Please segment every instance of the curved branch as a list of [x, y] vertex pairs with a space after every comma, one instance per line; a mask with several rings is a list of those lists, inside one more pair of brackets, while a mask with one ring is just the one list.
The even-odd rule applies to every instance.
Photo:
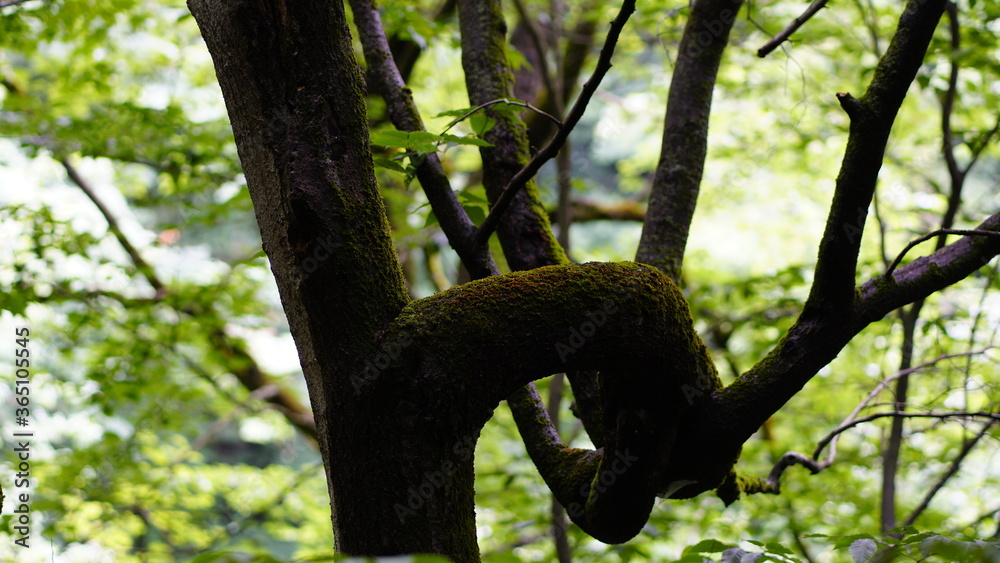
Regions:
[[[891, 381], [907, 376], [924, 368], [932, 366], [944, 360], [960, 357], [966, 357], [982, 354], [995, 347], [989, 346], [981, 350], [969, 352], [942, 355], [934, 359], [900, 371], [880, 381], [852, 411], [839, 426], [820, 441], [813, 452], [811, 458], [796, 452], [787, 452], [779, 462], [772, 470], [769, 476], [765, 481], [772, 487], [775, 493], [780, 492], [780, 477], [784, 470], [795, 464], [802, 465], [815, 474], [831, 466], [836, 460], [836, 447], [837, 441], [841, 434], [855, 425], [849, 424], [856, 420], [856, 417], [881, 390], [887, 388]], [[823, 450], [829, 444], [831, 453], [824, 459], [819, 459]]]
[[890, 411], [888, 412], [876, 413], [848, 421], [840, 425], [817, 445], [817, 449], [822, 449], [829, 441], [834, 436], [846, 430], [864, 423], [881, 418], [889, 417], [904, 418], [933, 418], [938, 419], [961, 418], [986, 418], [995, 421], [1000, 421], [1000, 413], [959, 411], [947, 412], [920, 412]]
[[440, 134], [443, 135], [456, 125], [480, 111], [494, 105], [500, 104], [511, 105], [524, 108], [532, 111], [548, 119], [557, 126], [561, 127], [565, 124], [558, 118], [541, 109], [521, 100], [511, 99], [496, 99], [480, 104], [448, 123]]
[[[978, 236], [963, 238], [927, 256], [918, 258], [906, 265], [894, 269], [890, 275], [879, 276], [865, 283], [859, 288], [858, 299], [855, 305], [856, 322], [866, 325], [899, 307], [925, 297], [966, 277], [986, 264], [1000, 252], [1000, 236]], [[987, 219], [973, 230], [978, 233], [1000, 233], [1000, 212]]]
[[[760, 482], [767, 485], [760, 490], [746, 491], [744, 492], [780, 494], [780, 478], [784, 471], [793, 465], [801, 465], [807, 468], [812, 474], [816, 474], [832, 465], [834, 461], [833, 455], [821, 461], [817, 459], [819, 452], [828, 444], [834, 442], [839, 435], [849, 429], [866, 422], [885, 417], [904, 418], [935, 418], [939, 419], [984, 417], [990, 420], [971, 442], [966, 444], [959, 456], [953, 461], [952, 466], [939, 483], [937, 490], [956, 471], [958, 466], [979, 439], [984, 435], [991, 425], [1000, 422], [1000, 414], [985, 412], [967, 412], [963, 411], [915, 413], [902, 411], [890, 411], [847, 420], [820, 441], [812, 458], [800, 453], [792, 451], [785, 453], [772, 470], [768, 477]], [[905, 525], [909, 525], [929, 502], [936, 489], [926, 495], [924, 503], [910, 517]]]
[[891, 276], [893, 272], [907, 252], [916, 246], [926, 241], [941, 235], [951, 234], [969, 236], [985, 236], [1000, 237], [1000, 232], [977, 230], [958, 229], [942, 228], [922, 236], [912, 241], [902, 250], [888, 267], [883, 276], [887, 277]]
[[[656, 495], [668, 494], [695, 483], [683, 492], [690, 495], [719, 486], [731, 470], [738, 452], [705, 452], [693, 458], [673, 455], [675, 446], [702, 438], [680, 430], [683, 416], [709, 396], [704, 392], [692, 393], [694, 389], [710, 390], [722, 387], [707, 350], [696, 333], [685, 301], [677, 286], [655, 268], [639, 264], [594, 264], [554, 266], [482, 279], [409, 304], [384, 335], [384, 342], [407, 342], [395, 366], [406, 375], [376, 379], [372, 393], [390, 392], [406, 376], [420, 379], [407, 387], [408, 401], [431, 405], [428, 417], [464, 425], [454, 431], [466, 433], [465, 424], [478, 429], [500, 401], [531, 381], [554, 373], [575, 370], [599, 370], [605, 434], [605, 447], [596, 451], [567, 449], [552, 428], [547, 412], [539, 400], [519, 401], [517, 422], [535, 465], [572, 520], [592, 536], [609, 543], [623, 542], [634, 536], [646, 522]], [[455, 401], [472, 402], [467, 411], [476, 415], [470, 420], [454, 421]], [[721, 456], [727, 463], [714, 463]]]

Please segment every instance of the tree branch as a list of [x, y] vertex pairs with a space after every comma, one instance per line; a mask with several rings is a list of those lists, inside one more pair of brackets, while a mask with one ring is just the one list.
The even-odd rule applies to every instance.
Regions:
[[[462, 61], [470, 103], [480, 105], [494, 100], [513, 99], [513, 76], [506, 54], [506, 25], [499, 0], [460, 0], [458, 8], [462, 48]], [[498, 237], [511, 270], [524, 270], [546, 265], [565, 263], [567, 259], [552, 230], [533, 180], [529, 177], [522, 189], [510, 192], [514, 199], [508, 212], [497, 228]], [[487, 109], [487, 114], [494, 118], [496, 124], [483, 137], [493, 146], [480, 148], [484, 173], [483, 182], [490, 204], [494, 206], [512, 180], [531, 160], [524, 124], [516, 115], [503, 114]], [[489, 241], [478, 227], [476, 235], [477, 243], [484, 245]]]
[[[684, 434], [678, 425], [686, 412], [706, 396], [692, 399], [691, 390], [722, 387], [708, 353], [694, 329], [684, 298], [674, 284], [658, 270], [639, 264], [594, 263], [583, 265], [554, 266], [482, 279], [411, 303], [385, 334], [385, 341], [410, 341], [399, 357], [400, 370], [417, 362], [428, 370], [413, 387], [432, 399], [436, 409], [427, 416], [449, 420], [456, 400], [465, 401], [471, 413], [482, 413], [482, 419], [467, 422], [472, 425], [484, 423], [496, 404], [530, 381], [562, 371], [599, 370], [606, 443], [598, 452], [566, 448], [553, 428], [546, 409], [537, 396], [521, 401], [517, 398], [532, 391], [518, 391], [510, 402], [529, 452], [543, 478], [576, 524], [601, 541], [616, 543], [632, 538], [646, 522], [655, 496], [674, 492], [692, 482], [702, 491], [717, 487], [730, 472], [736, 452], [727, 452], [727, 464], [715, 465], [712, 452], [691, 458], [673, 455], [675, 445], [694, 439], [705, 445], [696, 433]], [[391, 375], [373, 382], [372, 394], [387, 392], [394, 379]]]
[[1000, 422], [1000, 414], [985, 412], [964, 412], [966, 411], [916, 413], [901, 411], [892, 411], [877, 413], [863, 417], [850, 419], [839, 426], [820, 442], [812, 459], [800, 453], [792, 451], [785, 453], [769, 474], [768, 478], [760, 480], [763, 485], [759, 489], [745, 492], [776, 494], [780, 494], [780, 477], [786, 469], [794, 465], [803, 465], [814, 475], [831, 466], [834, 461], [833, 454], [820, 462], [817, 458], [819, 451], [843, 432], [858, 425], [880, 418], [890, 417], [899, 418], [928, 418], [947, 419], [951, 418], [984, 417], [990, 419], [983, 429], [963, 450], [953, 462], [952, 466], [933, 491], [928, 493], [919, 511], [915, 511], [904, 525], [911, 525], [933, 495], [956, 470], [962, 460], [993, 423]]
[[66, 157], [59, 160], [66, 171], [69, 178], [91, 201], [99, 211], [106, 221], [109, 230], [126, 252], [137, 269], [158, 294], [164, 293], [166, 289], [163, 283], [157, 276], [153, 268], [149, 265], [122, 231], [116, 218], [98, 197], [93, 189], [85, 179], [84, 179]]
[[[858, 299], [855, 305], [856, 322], [867, 324], [880, 318], [894, 309], [925, 297], [966, 277], [986, 264], [1000, 252], [1000, 236], [967, 236], [932, 253], [893, 270], [891, 275], [881, 275], [865, 283], [859, 288]], [[1000, 231], [1000, 212], [987, 219], [973, 230], [978, 233]]]
[[[715, 434], [741, 443], [811, 379], [819, 369], [831, 361], [858, 332], [893, 309], [962, 279], [1000, 251], [1000, 240], [987, 238], [972, 242], [965, 238], [934, 254], [935, 270], [929, 273], [926, 261], [919, 260], [895, 271], [891, 283], [865, 284], [857, 294], [855, 287], [856, 266], [867, 209], [871, 201], [890, 129], [908, 88], [915, 77], [944, 8], [944, 0], [908, 0], [887, 53], [880, 59], [865, 95], [860, 100], [843, 94], [840, 101], [851, 117], [849, 137], [824, 235], [821, 241], [814, 281], [801, 315], [777, 346], [763, 359], [714, 398], [715, 407], [728, 414], [726, 422], [716, 422]], [[999, 213], [978, 230], [997, 230], [989, 226], [1000, 219]]]
[[969, 236], [985, 236], [1000, 237], [1000, 232], [977, 230], [958, 229], [942, 228], [922, 236], [910, 242], [897, 256], [888, 267], [883, 277], [890, 277], [906, 253], [916, 246], [926, 241], [939, 236], [949, 234]]
[[[311, 413], [299, 400], [286, 390], [272, 383], [272, 377], [264, 373], [244, 345], [236, 341], [226, 333], [223, 327], [213, 324], [206, 332], [209, 341], [224, 360], [223, 364], [240, 382], [251, 393], [268, 386], [274, 386], [278, 391], [266, 396], [266, 401], [278, 408], [290, 423], [312, 439], [316, 439], [316, 427]], [[153, 267], [144, 260], [139, 252], [122, 231], [116, 217], [104, 204], [90, 185], [69, 162], [67, 158], [62, 158], [60, 162], [66, 170], [69, 177], [87, 196], [104, 217], [109, 230], [124, 249], [138, 269], [156, 291], [156, 297], [146, 301], [151, 304], [162, 301], [169, 291], [159, 279]], [[210, 312], [189, 304], [176, 309], [180, 313], [196, 318]], [[79, 297], [87, 298], [99, 296], [109, 297], [124, 303], [130, 303], [124, 297], [112, 292], [86, 292]]]
[[[733, 23], [742, 4], [742, 0], [700, 0], [694, 3], [679, 45], [679, 52], [668, 95], [661, 152], [652, 185], [647, 212], [636, 256], [637, 261], [655, 266], [680, 284], [686, 243], [698, 196], [707, 152], [707, 137], [712, 98], [718, 71]], [[710, 40], [706, 46], [702, 44], [706, 36]]]
[[[644, 206], [636, 202], [627, 200], [614, 202], [603, 202], [574, 198], [570, 203], [570, 211], [574, 223], [605, 220], [642, 222], [646, 215]], [[557, 217], [558, 209], [549, 208], [548, 212], [550, 219], [554, 221]]]
[[813, 0], [809, 7], [801, 15], [797, 17], [780, 32], [757, 51], [757, 56], [763, 58], [772, 52], [820, 10], [827, 4], [828, 0]]
[[478, 230], [477, 235], [481, 242], [487, 241], [497, 227], [501, 218], [517, 194], [535, 175], [546, 162], [556, 156], [572, 130], [582, 117], [591, 98], [611, 66], [611, 58], [621, 32], [630, 15], [635, 9], [635, 0], [626, 0], [614, 21], [603, 46], [594, 72], [582, 88], [580, 95], [567, 114], [563, 123], [553, 138], [520, 170], [514, 175], [503, 189], [502, 193], [492, 207], [489, 214]]
[[[373, 0], [349, 0], [368, 66], [368, 75], [385, 101], [390, 119], [397, 129], [409, 132], [426, 130], [410, 91], [406, 86], [392, 55], [380, 16]], [[494, 275], [499, 272], [486, 245], [477, 244], [475, 238], [475, 226], [460, 203], [441, 164], [437, 152], [415, 157], [411, 156], [411, 163], [416, 167], [416, 175], [447, 238], [474, 279]]]
[[916, 520], [926, 509], [936, 494], [941, 490], [948, 480], [956, 474], [961, 466], [962, 461], [965, 459], [975, 446], [1000, 419], [995, 419], [987, 422], [979, 432], [970, 440], [965, 443], [962, 449], [952, 461], [948, 469], [935, 483], [926, 493], [920, 503], [910, 514], [901, 525], [906, 526], [912, 526]]

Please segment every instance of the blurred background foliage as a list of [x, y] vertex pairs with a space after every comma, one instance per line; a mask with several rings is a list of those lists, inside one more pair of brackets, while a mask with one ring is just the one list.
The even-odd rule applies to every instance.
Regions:
[[[210, 58], [193, 20], [180, 0], [32, 0], [0, 9], [0, 336], [3, 358], [13, 358], [14, 326], [31, 327], [33, 548], [15, 552], [9, 505], [0, 521], [0, 560], [67, 561], [300, 560], [332, 551], [329, 503], [318, 453], [309, 432], [308, 399], [265, 257]], [[888, 0], [831, 3], [776, 52], [762, 60], [755, 51], [805, 7], [795, 2], [749, 2], [739, 14], [715, 95], [706, 174], [689, 245], [684, 284], [696, 322], [727, 382], [761, 358], [793, 321], [805, 296], [849, 125], [833, 94], [862, 91], [895, 26], [901, 7]], [[942, 155], [942, 110], [953, 62], [960, 67], [951, 122], [955, 158], [963, 166], [978, 158], [966, 177], [955, 226], [969, 228], [1000, 207], [1000, 155], [996, 133], [1000, 103], [1000, 4], [994, 0], [960, 0], [956, 8], [962, 43], [954, 50], [945, 19], [896, 122], [865, 237], [859, 278], [880, 274], [907, 242], [940, 226], [953, 181]], [[581, 206], [569, 236], [573, 260], [627, 260], [634, 257], [646, 191], [658, 158], [663, 108], [687, 8], [685, 2], [644, 1], [621, 37], [611, 72], [572, 138], [573, 197]], [[660, 502], [641, 536], [622, 546], [606, 546], [570, 527], [574, 561], [677, 560], [685, 548], [707, 537], [747, 547], [746, 541], [777, 542], [803, 561], [847, 561], [830, 539], [805, 536], [879, 533], [881, 458], [890, 418], [855, 426], [842, 435], [833, 467], [813, 477], [799, 467], [785, 473], [782, 496], [753, 496], [725, 509], [716, 497]], [[1000, 376], [1000, 283], [995, 259], [975, 275], [929, 299], [916, 323], [909, 402], [913, 411], [997, 410]], [[958, 466], [914, 524], [956, 538], [996, 538], [1000, 528], [1000, 430], [981, 421], [925, 419], [907, 423], [896, 480], [899, 518], [904, 519], [959, 459]], [[739, 470], [765, 476], [784, 451], [811, 452], [879, 382], [899, 370], [903, 333], [899, 316], [890, 315], [861, 334], [745, 446]], [[477, 518], [484, 561], [553, 561], [547, 490], [531, 464], [505, 406], [484, 429], [477, 451]], [[382, 13], [389, 37], [416, 52], [408, 81], [430, 131], [440, 132], [467, 105], [454, 13], [436, 0], [386, 1]], [[377, 169], [411, 295], [425, 296], [463, 280], [458, 263], [416, 183], [390, 165]], [[593, 20], [599, 44], [614, 3], [525, 1], [523, 8], [563, 46], [575, 21]], [[485, 208], [476, 146], [441, 146], [447, 171], [469, 209]], [[4, 415], [0, 478], [9, 496], [15, 459], [9, 441], [15, 423]], [[563, 433], [587, 446], [568, 399], [563, 403]], [[554, 168], [539, 174], [540, 190], [553, 210], [558, 200]], [[368, 99], [373, 132], [390, 131], [380, 99]], [[893, 395], [883, 390], [861, 415], [888, 410]], [[530, 75], [532, 54], [511, 47], [512, 61]], [[376, 157], [392, 163], [400, 150], [375, 146]], [[13, 413], [13, 391], [3, 386], [0, 404]], [[469, 136], [476, 125], [465, 120], [452, 133]], [[513, 3], [508, 18], [516, 37], [520, 23]], [[965, 455], [962, 449], [980, 432], [984, 437]], [[929, 251], [929, 243], [908, 253], [907, 260]], [[589, 50], [580, 83], [596, 58]]]

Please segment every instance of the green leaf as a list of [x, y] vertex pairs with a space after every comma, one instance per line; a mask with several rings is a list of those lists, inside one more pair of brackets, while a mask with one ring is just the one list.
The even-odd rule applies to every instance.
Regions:
[[472, 222], [478, 225], [485, 221], [487, 215], [486, 210], [484, 207], [477, 205], [462, 205]]
[[408, 148], [421, 152], [428, 153], [435, 152], [438, 150], [437, 143], [445, 141], [442, 136], [424, 131], [415, 131], [409, 133], [409, 143]]
[[836, 537], [835, 548], [840, 549], [848, 547], [859, 540], [865, 539], [874, 541], [874, 537], [869, 534], [855, 534], [857, 535], [837, 536], [830, 536], [832, 537]]
[[495, 126], [496, 122], [493, 118], [487, 115], [483, 112], [478, 112], [469, 118], [471, 128], [480, 138], [488, 132]]
[[471, 145], [483, 147], [492, 147], [493, 145], [481, 138], [470, 136], [458, 136], [450, 134], [446, 134], [441, 137], [449, 142], [461, 145]]
[[474, 107], [465, 107], [467, 108], [462, 108], [444, 111], [434, 116], [436, 117], [459, 117], [473, 111]]
[[374, 161], [375, 165], [384, 168], [396, 171], [404, 174], [408, 171], [405, 167], [395, 160], [382, 158], [375, 158]]
[[692, 546], [685, 548], [683, 552], [684, 555], [690, 554], [713, 553], [720, 553], [733, 546], [731, 546], [717, 540], [711, 539], [705, 539]]
[[396, 130], [386, 130], [384, 131], [373, 131], [370, 136], [371, 144], [377, 145], [389, 148], [397, 148], [404, 149], [408, 148], [408, 133]]

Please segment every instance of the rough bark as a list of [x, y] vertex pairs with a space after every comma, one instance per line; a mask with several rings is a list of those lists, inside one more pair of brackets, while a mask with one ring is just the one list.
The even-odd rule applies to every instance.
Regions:
[[680, 284], [682, 265], [687, 239], [697, 200], [706, 157], [709, 118], [716, 77], [730, 31], [743, 0], [700, 0], [692, 4], [691, 12], [680, 42], [668, 96], [661, 153], [654, 177], [645, 221], [636, 257], [637, 261], [656, 266]]
[[[462, 61], [471, 104], [475, 106], [494, 100], [513, 97], [513, 75], [506, 57], [506, 25], [499, 0], [478, 1], [463, 0], [458, 3], [458, 10], [462, 41]], [[568, 259], [554, 235], [535, 183], [532, 179], [518, 193], [498, 226], [497, 234], [511, 270], [524, 270], [546, 265], [566, 263]], [[529, 161], [528, 141], [524, 124], [520, 119], [486, 110], [497, 123], [484, 137], [494, 146], [481, 149], [484, 169], [484, 186], [491, 205], [495, 203], [506, 185]]]
[[[354, 57], [341, 2], [286, 3], [280, 0], [251, 0], [220, 3], [192, 0], [189, 4], [215, 61], [263, 240], [307, 382], [332, 501], [332, 514], [338, 550], [357, 553], [383, 553], [409, 549], [420, 551], [431, 547], [402, 536], [397, 546], [388, 545], [384, 532], [400, 525], [392, 511], [373, 511], [370, 503], [381, 500], [390, 507], [396, 496], [378, 499], [378, 480], [384, 478], [388, 491], [404, 483], [394, 463], [372, 464], [390, 429], [365, 422], [383, 415], [377, 401], [356, 396], [352, 382], [380, 352], [376, 336], [408, 301], [385, 214], [374, 176], [363, 97], [363, 78]], [[415, 536], [427, 531], [430, 541], [467, 543], [467, 533], [444, 506], [441, 525], [420, 524], [407, 527]], [[468, 495], [447, 500], [471, 510], [471, 458], [455, 473], [470, 486]], [[398, 448], [384, 448], [401, 457], [408, 452]], [[465, 553], [477, 553], [473, 538]], [[358, 459], [372, 465], [359, 472]], [[367, 499], [355, 491], [368, 491]]]
[[[739, 450], [700, 452], [691, 458], [673, 455], [678, 443], [688, 451], [705, 447], [702, 432], [680, 432], [686, 413], [708, 398], [708, 392], [722, 387], [706, 349], [695, 331], [685, 300], [672, 281], [657, 270], [643, 264], [595, 264], [554, 266], [479, 280], [410, 304], [385, 334], [409, 343], [400, 356], [400, 365], [418, 369], [413, 391], [433, 402], [433, 418], [480, 428], [501, 400], [531, 381], [560, 371], [599, 370], [604, 423], [604, 448], [596, 451], [566, 448], [553, 430], [544, 406], [537, 399], [521, 407], [526, 410], [537, 404], [531, 416], [519, 416], [517, 422], [534, 463], [568, 514], [584, 531], [605, 542], [618, 543], [633, 538], [645, 523], [656, 496], [668, 495], [686, 484], [688, 492], [717, 489], [729, 475]], [[406, 380], [386, 384], [395, 389]]]

